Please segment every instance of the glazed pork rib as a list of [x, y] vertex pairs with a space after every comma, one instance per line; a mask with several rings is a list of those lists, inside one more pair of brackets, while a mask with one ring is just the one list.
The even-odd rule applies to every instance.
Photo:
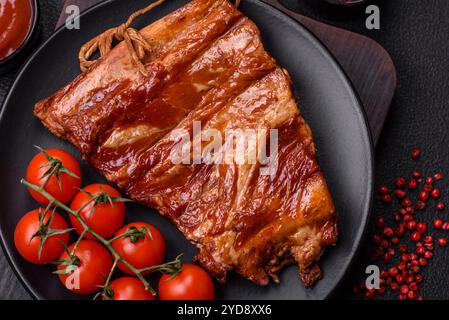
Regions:
[[[325, 180], [316, 160], [315, 148], [310, 129], [299, 112], [292, 93], [290, 77], [264, 49], [258, 28], [226, 0], [195, 0], [140, 31], [154, 49], [144, 62], [146, 74], [142, 74], [133, 62], [125, 44], [121, 43], [72, 82], [35, 106], [35, 114], [50, 131], [75, 145], [87, 161], [139, 203], [158, 209], [161, 214], [171, 219], [177, 227], [199, 250], [196, 259], [220, 281], [224, 281], [228, 271], [233, 270], [260, 285], [268, 285], [270, 278], [278, 282], [278, 273], [284, 266], [297, 262], [299, 273], [306, 286], [311, 286], [321, 275], [318, 261], [326, 247], [335, 244], [337, 237], [337, 217]], [[231, 130], [254, 130], [258, 132], [277, 132], [276, 166], [271, 168], [270, 174], [262, 174], [265, 164], [230, 161], [173, 162], [173, 151], [179, 144], [178, 132], [186, 132], [189, 139], [195, 140], [194, 123], [200, 123], [203, 130], [213, 129], [224, 136]], [[193, 147], [187, 149], [188, 159], [193, 159]], [[223, 143], [215, 152], [219, 153], [227, 148]], [[248, 144], [246, 155], [256, 146]], [[207, 147], [207, 141], [200, 140], [200, 147]]]

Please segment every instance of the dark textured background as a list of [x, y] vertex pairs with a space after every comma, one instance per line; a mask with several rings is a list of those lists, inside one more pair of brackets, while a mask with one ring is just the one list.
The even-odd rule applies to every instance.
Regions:
[[[365, 16], [362, 10], [337, 10], [327, 5], [321, 5], [318, 0], [280, 0], [292, 9], [323, 21], [364, 34], [376, 40], [389, 51], [396, 65], [399, 79], [397, 92], [394, 100], [376, 151], [376, 183], [391, 182], [396, 176], [409, 174], [412, 170], [417, 169], [429, 175], [440, 169], [449, 178], [449, 92], [449, 0], [388, 0], [378, 1], [381, 11], [381, 31], [370, 31], [365, 28]], [[437, 248], [435, 257], [423, 272], [425, 279], [420, 293], [427, 299], [449, 299], [449, 248], [445, 250]], [[15, 277], [2, 253], [0, 251], [0, 298], [7, 299], [30, 298]], [[62, 6], [62, 0], [40, 0], [43, 27], [42, 40], [48, 37], [54, 28]], [[350, 288], [356, 278], [360, 278], [367, 263], [366, 254], [369, 244], [364, 249], [344, 285], [336, 294], [337, 298], [353, 297]], [[14, 72], [0, 77], [0, 102], [1, 104], [14, 77]], [[376, 195], [373, 215], [388, 214], [393, 210], [383, 206]], [[409, 151], [416, 146], [422, 147], [423, 155], [419, 161], [414, 162], [409, 159]], [[436, 217], [435, 210], [420, 214], [419, 220], [430, 222]], [[443, 182], [443, 199], [449, 203], [448, 182]], [[448, 208], [438, 216], [449, 220]], [[373, 233], [369, 232], [368, 237]]]

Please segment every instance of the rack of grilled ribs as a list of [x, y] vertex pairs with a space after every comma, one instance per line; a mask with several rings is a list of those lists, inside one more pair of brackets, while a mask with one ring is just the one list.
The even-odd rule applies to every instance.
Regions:
[[[141, 33], [151, 45], [152, 51], [143, 61], [147, 72], [143, 75], [133, 61], [125, 44], [121, 43], [69, 84], [35, 105], [35, 114], [52, 133], [69, 141], [79, 149], [83, 158], [137, 202], [156, 209], [170, 220], [200, 250], [195, 259], [220, 281], [224, 281], [228, 271], [233, 270], [260, 285], [267, 285], [272, 280], [279, 282], [278, 272], [285, 266], [297, 262], [299, 273], [306, 286], [310, 286], [322, 276], [318, 262], [326, 247], [335, 244], [337, 237], [337, 217], [324, 177], [317, 163], [315, 147], [310, 130], [300, 113], [293, 97], [290, 77], [264, 49], [258, 27], [226, 0], [193, 0], [185, 6], [142, 29]], [[261, 175], [261, 163], [216, 163], [175, 164], [170, 156], [174, 143], [171, 132], [183, 128], [192, 135], [192, 123], [199, 120], [204, 128], [213, 128], [221, 132], [230, 129], [278, 129], [277, 169], [270, 175]]]

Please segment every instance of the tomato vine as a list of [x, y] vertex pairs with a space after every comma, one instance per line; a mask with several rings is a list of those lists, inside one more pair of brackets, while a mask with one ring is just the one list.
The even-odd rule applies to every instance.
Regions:
[[[76, 261], [75, 252], [77, 246], [84, 237], [86, 233], [92, 234], [99, 242], [105, 246], [113, 257], [114, 262], [107, 279], [103, 287], [103, 291], [96, 295], [95, 297], [103, 296], [107, 298], [109, 296], [108, 291], [110, 291], [109, 285], [116, 267], [119, 262], [128, 267], [143, 284], [147, 290], [148, 290], [155, 296], [156, 292], [142, 273], [154, 272], [159, 271], [173, 275], [179, 274], [182, 266], [181, 261], [181, 255], [178, 255], [174, 260], [166, 263], [141, 269], [138, 269], [133, 266], [116, 251], [111, 244], [117, 237], [108, 240], [104, 238], [87, 225], [85, 221], [81, 217], [80, 212], [89, 204], [93, 202], [95, 203], [99, 201], [113, 201], [113, 199], [105, 199], [104, 194], [92, 195], [91, 199], [82, 207], [77, 210], [73, 210], [68, 206], [58, 200], [40, 186], [31, 183], [22, 178], [21, 183], [27, 187], [37, 192], [46, 198], [49, 202], [46, 210], [52, 207], [62, 209], [77, 220], [78, 220], [84, 229], [69, 254], [70, 260]], [[143, 232], [143, 230], [137, 230], [131, 229], [120, 235], [120, 237], [136, 237], [136, 233]], [[68, 269], [72, 263], [72, 262], [64, 262]], [[126, 200], [120, 197], [119, 201], [124, 201]], [[71, 230], [65, 230], [66, 233]]]

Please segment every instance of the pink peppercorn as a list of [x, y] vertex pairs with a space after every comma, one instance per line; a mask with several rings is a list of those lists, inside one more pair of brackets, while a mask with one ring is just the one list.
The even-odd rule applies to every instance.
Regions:
[[409, 180], [408, 184], [408, 188], [411, 190], [413, 190], [417, 188], [418, 183], [416, 179], [413, 178]]
[[386, 194], [390, 191], [388, 189], [385, 185], [381, 185], [379, 188], [379, 190], [378, 190], [380, 194]]
[[421, 234], [418, 232], [416, 231], [412, 233], [411, 236], [411, 240], [415, 242], [419, 241], [421, 238]]
[[442, 237], [444, 238], [439, 238], [438, 241], [438, 245], [441, 247], [445, 247], [447, 244], [447, 238]]
[[429, 195], [430, 194], [426, 191], [422, 191], [419, 196], [419, 197], [422, 201], [426, 201], [428, 199]]
[[406, 180], [402, 177], [398, 177], [396, 180], [395, 184], [397, 188], [401, 189], [405, 187], [406, 183]]
[[423, 234], [422, 233], [426, 232], [427, 228], [427, 227], [425, 223], [419, 223], [416, 225], [416, 229], [419, 233]]
[[383, 202], [387, 204], [392, 202], [392, 198], [391, 195], [387, 194], [384, 194], [384, 196], [383, 194], [381, 198], [382, 202]]
[[421, 154], [421, 150], [418, 148], [414, 148], [411, 152], [410, 154], [411, 158], [415, 160], [419, 158]]
[[443, 221], [440, 219], [435, 219], [434, 223], [434, 227], [437, 229], [441, 229], [443, 225]]
[[438, 199], [440, 197], [441, 193], [439, 188], [434, 188], [431, 192], [431, 197], [434, 199]]
[[404, 198], [406, 194], [405, 191], [398, 189], [396, 191], [395, 189], [395, 194], [398, 199], [400, 199]]
[[401, 285], [400, 290], [401, 294], [408, 294], [406, 293], [410, 290], [409, 289], [407, 285]]
[[444, 222], [442, 226], [442, 230], [447, 231], [449, 231], [449, 222]]
[[394, 232], [392, 228], [388, 227], [386, 227], [385, 229], [384, 227], [383, 234], [388, 237], [392, 237], [394, 234]]

